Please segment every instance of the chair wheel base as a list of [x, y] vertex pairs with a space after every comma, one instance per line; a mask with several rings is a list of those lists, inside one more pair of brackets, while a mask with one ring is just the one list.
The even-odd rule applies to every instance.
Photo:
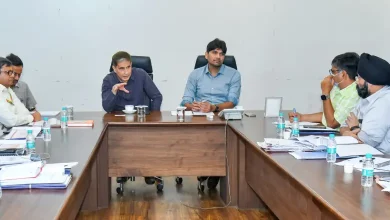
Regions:
[[181, 185], [183, 181], [184, 180], [180, 177], [176, 177], [175, 182], [176, 180], [176, 184]]
[[118, 195], [123, 195], [123, 191], [124, 193], [123, 188], [119, 187], [118, 187], [117, 186], [116, 191]]

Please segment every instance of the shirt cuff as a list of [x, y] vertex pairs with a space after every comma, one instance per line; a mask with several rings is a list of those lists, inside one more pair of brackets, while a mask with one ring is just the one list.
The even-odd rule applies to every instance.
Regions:
[[228, 102], [232, 102], [235, 107], [238, 103], [238, 99], [235, 97], [231, 97], [233, 96], [229, 97], [228, 98]]
[[33, 122], [34, 118], [32, 115], [28, 115], [27, 117], [28, 123], [29, 123]]
[[183, 99], [180, 105], [181, 106], [185, 106], [185, 104], [190, 103], [191, 105], [192, 101], [188, 99]]
[[362, 130], [361, 130], [357, 135], [360, 140], [364, 143], [369, 145], [373, 147], [376, 147], [378, 145], [375, 141], [371, 141], [369, 135]]

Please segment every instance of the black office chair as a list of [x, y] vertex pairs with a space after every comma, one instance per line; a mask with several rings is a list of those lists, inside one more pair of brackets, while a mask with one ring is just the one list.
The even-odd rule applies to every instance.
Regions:
[[[219, 182], [220, 177], [213, 177], [203, 176], [199, 176], [197, 177], [198, 181], [198, 190], [203, 191], [205, 187], [203, 182], [207, 180], [207, 185], [209, 189], [215, 189], [217, 186]], [[234, 56], [225, 56], [224, 63], [225, 65], [235, 69], [237, 70], [237, 66], [236, 61]], [[205, 57], [204, 55], [201, 55], [197, 57], [194, 69], [196, 69], [204, 66], [208, 64], [208, 62]]]
[[[151, 61], [150, 57], [142, 56], [132, 56], [132, 67], [140, 68], [146, 71], [152, 80], [153, 80], [153, 70]], [[162, 191], [164, 186], [163, 179], [160, 177], [145, 177], [145, 183], [149, 185], [156, 184], [156, 187], [158, 191]], [[134, 176], [131, 177], [118, 177], [117, 179], [117, 183], [119, 183], [119, 188], [118, 186], [116, 190], [118, 194], [123, 194], [124, 189], [123, 188], [125, 182], [126, 184], [127, 180], [134, 181], [136, 180]], [[145, 100], [143, 104], [148, 106], [150, 110], [153, 100], [149, 99], [145, 93]], [[111, 63], [109, 71], [111, 72], [113, 71], [112, 64], [113, 63]]]

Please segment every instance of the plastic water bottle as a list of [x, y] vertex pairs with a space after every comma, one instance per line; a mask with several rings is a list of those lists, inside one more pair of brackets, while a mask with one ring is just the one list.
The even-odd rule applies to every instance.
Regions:
[[336, 151], [337, 145], [335, 140], [335, 136], [334, 134], [330, 134], [327, 146], [327, 154], [326, 158], [327, 162], [332, 163], [336, 162]]
[[30, 154], [35, 153], [35, 139], [32, 133], [32, 131], [33, 130], [29, 129], [27, 134], [26, 141], [27, 154]]
[[361, 185], [364, 187], [371, 187], [373, 184], [374, 165], [374, 163], [372, 159], [372, 155], [368, 153], [365, 158], [364, 163], [363, 161], [363, 166], [361, 180]]
[[43, 129], [43, 140], [46, 141], [51, 141], [51, 127], [47, 117], [44, 117], [44, 121], [42, 129]]
[[299, 121], [297, 117], [294, 117], [292, 126], [291, 137], [299, 137]]
[[284, 139], [285, 127], [285, 121], [283, 112], [280, 112], [279, 115], [277, 123], [277, 134], [278, 138]]
[[67, 109], [66, 107], [62, 107], [61, 116], [61, 128], [66, 128], [67, 126], [68, 118], [67, 113]]
[[330, 133], [329, 138], [327, 145], [327, 154], [326, 158], [327, 162], [332, 163], [336, 162], [337, 152], [337, 144], [335, 138], [335, 134], [331, 134]]

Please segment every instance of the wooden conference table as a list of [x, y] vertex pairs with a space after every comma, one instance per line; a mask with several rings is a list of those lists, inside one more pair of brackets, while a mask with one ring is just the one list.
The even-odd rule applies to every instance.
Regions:
[[227, 122], [216, 116], [210, 122], [203, 116], [186, 117], [184, 122], [178, 122], [175, 116], [171, 116], [169, 112], [153, 112], [145, 118], [138, 118], [135, 114], [124, 117], [98, 112], [75, 113], [75, 120], [86, 119], [93, 119], [95, 123], [93, 128], [69, 128], [64, 131], [60, 129], [52, 129], [52, 142], [45, 143], [41, 140], [37, 140], [37, 151], [50, 154], [49, 162], [80, 162], [72, 171], [74, 177], [67, 190], [3, 190], [3, 196], [0, 200], [0, 219], [74, 219], [80, 210], [97, 210], [109, 206], [111, 187], [110, 177], [123, 176], [186, 176], [209, 175], [224, 176], [220, 183], [220, 194], [225, 203], [240, 208], [262, 208], [266, 205], [281, 219], [387, 219], [390, 215], [390, 197], [377, 185], [365, 190], [360, 185], [360, 173], [344, 174], [342, 167], [328, 165], [325, 160], [300, 161], [285, 153], [268, 154], [258, 148], [256, 142], [275, 135], [275, 128], [272, 124], [273, 119], [264, 119], [262, 111], [254, 111], [258, 116], [254, 118], [244, 117], [243, 120]]

